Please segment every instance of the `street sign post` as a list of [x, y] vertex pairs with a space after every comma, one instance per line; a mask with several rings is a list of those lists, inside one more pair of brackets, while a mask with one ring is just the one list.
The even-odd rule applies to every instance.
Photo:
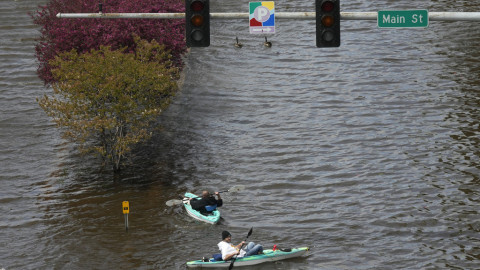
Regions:
[[394, 10], [390, 11], [378, 11], [377, 19], [377, 23], [379, 28], [415, 28], [428, 27], [429, 20], [428, 11], [426, 10]]
[[274, 1], [268, 2], [249, 2], [249, 14], [250, 34], [271, 34], [275, 33], [275, 20]]
[[122, 209], [125, 219], [125, 226], [127, 233], [128, 231], [128, 222], [129, 206], [129, 202], [127, 201], [123, 201], [122, 204]]

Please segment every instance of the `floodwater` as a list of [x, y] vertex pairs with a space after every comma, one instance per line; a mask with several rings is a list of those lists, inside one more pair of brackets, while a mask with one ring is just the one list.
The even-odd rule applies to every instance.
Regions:
[[[24, 0], [0, 0], [0, 269], [185, 269], [185, 262], [217, 253], [216, 245], [223, 230], [231, 231], [234, 243], [243, 240], [251, 226], [254, 232], [249, 239], [268, 247], [312, 247], [308, 256], [248, 269], [480, 269], [480, 157], [480, 24], [476, 22], [431, 22], [426, 29], [377, 29], [375, 21], [342, 21], [342, 44], [340, 48], [315, 48], [315, 22], [306, 20], [276, 20], [277, 33], [269, 36], [273, 48], [263, 47], [264, 37], [248, 34], [248, 20], [212, 20], [212, 45], [207, 48], [194, 48], [186, 58], [185, 81], [176, 99], [159, 120], [160, 132], [146, 145], [136, 150], [131, 166], [118, 175], [102, 169], [97, 159], [79, 156], [72, 145], [62, 139], [58, 130], [34, 100], [49, 91], [37, 77], [34, 46], [38, 31], [27, 14], [46, 1]], [[241, 192], [223, 194], [222, 221], [214, 226], [193, 221], [179, 206], [169, 207], [164, 204], [187, 191], [224, 190], [238, 185], [247, 187]], [[480, 5], [474, 1], [413, 1], [381, 1], [342, 1], [342, 11], [365, 11], [419, 9], [434, 11], [480, 11]], [[211, 12], [248, 12], [248, 1], [212, 1]], [[314, 1], [276, 1], [276, 12], [314, 11]], [[125, 230], [122, 201], [130, 201], [129, 230]], [[236, 35], [244, 46], [240, 49], [233, 47]]]

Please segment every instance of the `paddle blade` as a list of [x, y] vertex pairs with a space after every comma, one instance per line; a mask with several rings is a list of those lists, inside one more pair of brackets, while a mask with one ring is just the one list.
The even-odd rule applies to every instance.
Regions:
[[172, 206], [179, 205], [183, 204], [183, 201], [181, 200], [173, 199], [166, 202], [167, 207], [168, 206]]
[[241, 191], [245, 189], [245, 186], [243, 185], [236, 185], [238, 186], [234, 186], [227, 191], [232, 192], [237, 192]]
[[251, 236], [249, 235], [251, 235], [253, 231], [253, 227], [252, 226], [248, 233], [247, 238]]

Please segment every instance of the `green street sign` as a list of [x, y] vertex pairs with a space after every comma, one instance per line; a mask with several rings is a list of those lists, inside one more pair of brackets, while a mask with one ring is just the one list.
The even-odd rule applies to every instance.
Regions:
[[377, 23], [379, 28], [407, 28], [424, 27], [428, 27], [428, 10], [393, 10], [391, 11], [378, 11], [377, 19]]

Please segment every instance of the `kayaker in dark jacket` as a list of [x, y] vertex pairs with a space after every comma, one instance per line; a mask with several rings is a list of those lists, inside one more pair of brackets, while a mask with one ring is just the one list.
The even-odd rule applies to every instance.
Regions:
[[216, 195], [218, 199], [217, 199], [207, 191], [203, 191], [202, 193], [202, 197], [201, 199], [191, 198], [190, 200], [190, 204], [192, 208], [203, 213], [207, 213], [211, 212], [217, 208], [217, 207], [221, 207], [223, 205], [223, 201], [218, 191], [214, 193]]

